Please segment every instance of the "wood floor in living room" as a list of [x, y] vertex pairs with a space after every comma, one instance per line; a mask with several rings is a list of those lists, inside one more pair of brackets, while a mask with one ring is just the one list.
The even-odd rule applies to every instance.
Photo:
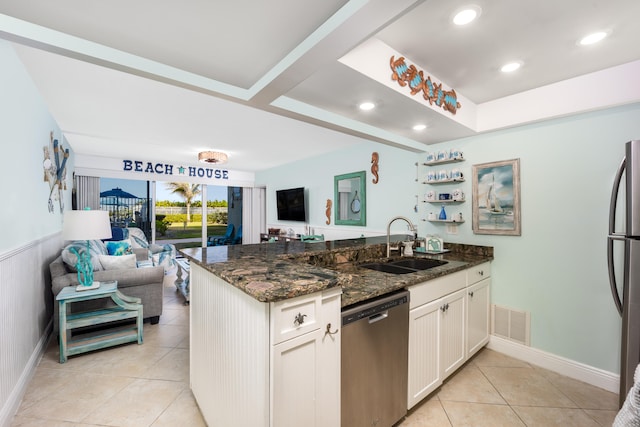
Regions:
[[[35, 373], [11, 426], [56, 427], [114, 426], [119, 427], [206, 426], [189, 387], [189, 306], [185, 306], [183, 297], [174, 286], [175, 276], [167, 275], [165, 279], [163, 314], [158, 325], [144, 324], [144, 345], [131, 344], [71, 357], [65, 364], [60, 364], [57, 342], [52, 339]], [[398, 427], [527, 426], [598, 427], [611, 426], [617, 411], [618, 395], [531, 365], [485, 348], [455, 374], [429, 398], [410, 411]]]

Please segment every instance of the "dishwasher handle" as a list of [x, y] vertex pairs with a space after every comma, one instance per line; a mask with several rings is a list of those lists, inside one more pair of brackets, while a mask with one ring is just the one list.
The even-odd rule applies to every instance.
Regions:
[[374, 315], [369, 317], [368, 322], [370, 324], [377, 323], [375, 322], [381, 321], [385, 319], [389, 316], [388, 310], [383, 311], [385, 312], [378, 313]]

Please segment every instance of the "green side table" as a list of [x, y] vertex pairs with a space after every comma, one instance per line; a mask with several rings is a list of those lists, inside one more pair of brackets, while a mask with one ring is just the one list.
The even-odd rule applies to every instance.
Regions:
[[[60, 363], [66, 362], [68, 356], [135, 341], [139, 344], [143, 344], [143, 306], [140, 298], [129, 297], [121, 293], [117, 288], [117, 281], [101, 282], [97, 289], [77, 291], [75, 287], [65, 287], [56, 297], [59, 307], [59, 329]], [[68, 313], [68, 307], [73, 303], [109, 297], [117, 306], [75, 313]], [[109, 328], [98, 332], [83, 334], [71, 338], [71, 333], [74, 329], [105, 324], [112, 322], [136, 318], [136, 324]]]

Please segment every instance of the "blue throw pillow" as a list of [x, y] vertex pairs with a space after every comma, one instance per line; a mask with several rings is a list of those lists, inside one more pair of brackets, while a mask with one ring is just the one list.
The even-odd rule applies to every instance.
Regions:
[[131, 242], [128, 238], [127, 240], [115, 241], [109, 241], [105, 242], [106, 247], [107, 249], [108, 255], [115, 256], [119, 256], [123, 255], [132, 254]]
[[120, 241], [125, 240], [129, 238], [129, 231], [127, 228], [115, 227], [111, 227], [112, 235], [113, 236], [109, 239], [105, 239], [102, 241]]

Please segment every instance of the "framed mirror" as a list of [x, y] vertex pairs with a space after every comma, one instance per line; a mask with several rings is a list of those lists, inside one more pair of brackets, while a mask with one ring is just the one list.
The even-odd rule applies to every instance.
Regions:
[[335, 225], [347, 225], [366, 226], [366, 171], [362, 171], [346, 174], [334, 176], [334, 187]]

